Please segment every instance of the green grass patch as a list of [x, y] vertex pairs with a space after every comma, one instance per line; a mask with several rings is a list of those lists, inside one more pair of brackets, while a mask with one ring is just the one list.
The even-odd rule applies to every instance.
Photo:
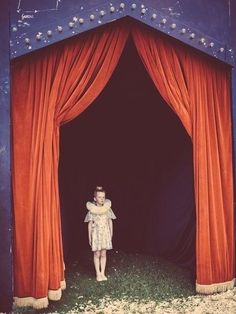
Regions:
[[84, 307], [89, 304], [94, 305], [99, 305], [102, 298], [106, 297], [112, 300], [126, 300], [132, 302], [146, 302], [153, 301], [157, 303], [164, 300], [167, 301], [174, 298], [188, 297], [195, 294], [195, 287], [192, 281], [190, 272], [179, 267], [158, 257], [149, 256], [138, 254], [128, 254], [123, 252], [112, 251], [108, 252], [107, 268], [107, 272], [108, 281], [96, 282], [92, 253], [91, 252], [79, 257], [77, 261], [69, 263], [66, 268], [66, 277], [67, 289], [63, 292], [61, 300], [56, 302], [50, 301], [50, 305], [47, 309], [39, 310], [24, 308], [15, 310], [14, 313], [58, 313], [63, 314], [75, 309], [79, 312], [83, 312]]

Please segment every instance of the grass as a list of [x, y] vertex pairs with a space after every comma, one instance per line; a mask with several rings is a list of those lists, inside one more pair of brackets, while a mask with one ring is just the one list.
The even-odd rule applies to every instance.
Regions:
[[157, 257], [140, 255], [141, 254], [129, 254], [122, 252], [112, 251], [108, 253], [107, 271], [108, 281], [98, 282], [95, 279], [91, 252], [82, 256], [78, 260], [67, 265], [66, 275], [67, 289], [63, 291], [62, 300], [55, 302], [50, 301], [48, 309], [36, 310], [28, 308], [17, 309], [13, 313], [59, 313], [63, 314], [75, 310], [82, 313], [84, 308], [90, 304], [95, 306], [99, 306], [100, 302], [104, 297], [114, 301], [117, 300], [125, 300], [131, 302], [148, 302], [153, 301], [156, 303], [169, 300], [175, 298], [187, 297], [195, 294], [195, 288], [191, 280], [191, 274], [187, 271], [171, 263]]

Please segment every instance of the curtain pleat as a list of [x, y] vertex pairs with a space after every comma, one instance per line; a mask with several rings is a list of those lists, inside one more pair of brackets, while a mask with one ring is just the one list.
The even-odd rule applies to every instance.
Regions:
[[137, 50], [144, 64], [154, 83], [162, 96], [178, 116], [192, 139], [193, 144], [194, 176], [197, 222], [196, 249], [197, 291], [206, 293], [224, 290], [228, 287], [232, 287], [234, 282], [234, 253], [233, 182], [232, 159], [232, 134], [230, 100], [230, 68], [183, 46], [174, 40], [150, 30], [135, 26], [132, 33]]

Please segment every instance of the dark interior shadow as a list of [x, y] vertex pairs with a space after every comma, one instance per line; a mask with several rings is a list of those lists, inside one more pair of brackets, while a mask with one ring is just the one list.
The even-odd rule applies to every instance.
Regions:
[[59, 177], [63, 232], [64, 250], [66, 259], [75, 258], [82, 252], [89, 249], [87, 241], [87, 226], [83, 221], [86, 213], [85, 204], [87, 200], [91, 200], [94, 187], [98, 185], [104, 186], [107, 192], [107, 197], [112, 200], [117, 219], [114, 223], [114, 238], [113, 242], [115, 249], [131, 252], [160, 255], [164, 256], [173, 261], [193, 268], [195, 261], [195, 208], [193, 184], [192, 143], [176, 114], [169, 107], [161, 97], [149, 76], [142, 63], [131, 39], [129, 39], [119, 62], [110, 80], [104, 90], [89, 108], [78, 117], [61, 128]]

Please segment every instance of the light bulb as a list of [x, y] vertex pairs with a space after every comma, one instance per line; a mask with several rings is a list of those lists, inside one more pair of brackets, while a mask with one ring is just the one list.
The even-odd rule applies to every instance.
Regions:
[[38, 32], [36, 35], [36, 39], [39, 40], [41, 40], [42, 36], [42, 33]]

